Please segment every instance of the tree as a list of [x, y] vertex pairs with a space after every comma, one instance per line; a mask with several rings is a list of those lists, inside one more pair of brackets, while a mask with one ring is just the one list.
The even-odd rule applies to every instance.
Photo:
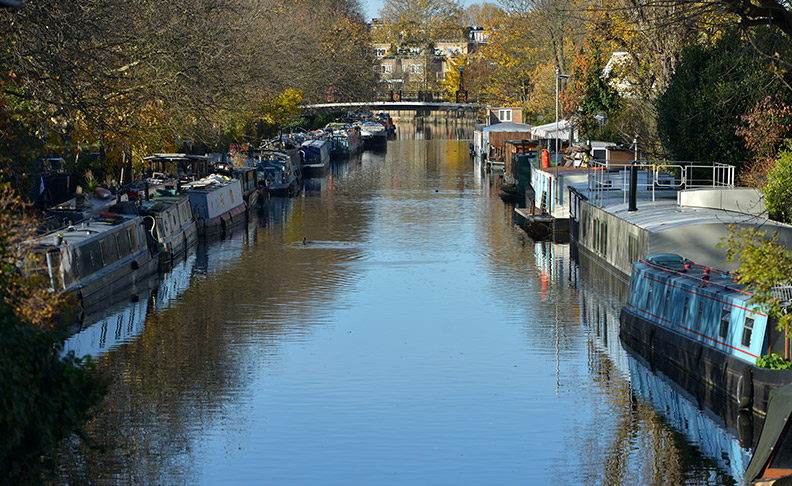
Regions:
[[778, 235], [774, 233], [771, 237], [766, 238], [766, 232], [753, 228], [746, 228], [730, 226], [731, 234], [718, 246], [726, 248], [728, 262], [739, 262], [738, 281], [748, 286], [749, 291], [755, 295], [749, 301], [756, 304], [770, 317], [777, 319], [777, 329], [785, 332], [788, 337], [792, 337], [792, 330], [790, 326], [792, 322], [792, 313], [786, 313], [782, 302], [776, 297], [773, 289], [777, 286], [790, 286], [790, 275], [792, 275], [792, 252], [784, 245], [778, 242]]
[[759, 189], [765, 198], [765, 204], [771, 218], [788, 224], [792, 222], [792, 148], [788, 144], [787, 149], [781, 151], [772, 168], [768, 171], [766, 184]]
[[746, 33], [734, 28], [713, 42], [691, 45], [685, 49], [669, 87], [658, 99], [658, 127], [661, 138], [671, 157], [677, 160], [697, 160], [710, 162], [714, 161], [741, 165], [749, 156], [744, 144], [736, 132], [741, 116], [746, 113], [768, 94], [785, 89], [774, 69], [774, 63], [757, 52], [753, 45], [789, 55], [790, 47], [778, 34], [767, 28], [756, 28]]
[[595, 139], [599, 133], [602, 118], [607, 119], [618, 112], [620, 105], [619, 96], [604, 73], [605, 63], [604, 53], [599, 42], [595, 39], [590, 39], [584, 46], [580, 53], [574, 60], [568, 86], [563, 95], [563, 103], [565, 112], [574, 118], [584, 138]]
[[50, 464], [61, 440], [75, 432], [87, 439], [80, 430], [88, 420], [91, 408], [100, 402], [106, 390], [104, 383], [94, 372], [91, 360], [61, 355], [63, 330], [56, 325], [59, 319], [66, 320], [73, 301], [62, 293], [49, 291], [46, 279], [34, 271], [41, 262], [25, 242], [35, 235], [36, 221], [29, 216], [26, 204], [4, 184], [0, 189], [0, 438], [0, 477], [11, 484], [42, 484], [42, 474]]
[[741, 116], [742, 125], [737, 127], [736, 134], [744, 138], [746, 147], [750, 152], [752, 156], [741, 176], [741, 181], [750, 186], [763, 187], [767, 182], [767, 173], [774, 167], [779, 149], [792, 135], [792, 108], [780, 92], [773, 95], [768, 95], [758, 103], [747, 113]]

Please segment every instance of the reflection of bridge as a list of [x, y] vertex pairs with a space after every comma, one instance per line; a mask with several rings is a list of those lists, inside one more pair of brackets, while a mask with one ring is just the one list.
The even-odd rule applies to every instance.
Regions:
[[302, 105], [303, 113], [307, 115], [312, 115], [337, 112], [359, 111], [363, 110], [375, 112], [388, 112], [393, 118], [431, 116], [441, 118], [474, 118], [482, 105], [475, 103], [422, 102], [416, 101], [374, 101], [370, 102], [330, 103], [324, 104]]

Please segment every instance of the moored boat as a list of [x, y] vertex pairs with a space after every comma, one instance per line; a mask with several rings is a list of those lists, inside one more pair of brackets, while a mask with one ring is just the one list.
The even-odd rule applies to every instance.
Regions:
[[242, 195], [241, 183], [238, 179], [228, 178], [214, 174], [199, 180], [182, 185], [182, 192], [188, 195], [193, 212], [197, 222], [199, 236], [212, 236], [225, 234], [233, 227], [245, 220], [246, 216], [246, 204]]
[[372, 121], [364, 121], [359, 124], [362, 140], [365, 147], [382, 147], [386, 145], [388, 137], [388, 133], [385, 127], [380, 123]]
[[769, 394], [771, 390], [792, 382], [792, 370], [771, 369], [755, 366], [758, 357], [789, 350], [789, 339], [775, 327], [775, 321], [750, 301], [752, 296], [745, 286], [735, 282], [733, 274], [693, 263], [676, 254], [649, 254], [645, 259], [634, 263], [627, 302], [620, 315], [620, 334], [627, 344], [655, 359], [667, 361], [694, 378], [695, 382], [739, 403], [740, 408], [752, 411], [760, 416], [766, 414]]
[[257, 169], [260, 175], [261, 180], [269, 195], [275, 197], [293, 196], [299, 192], [300, 186], [300, 181], [299, 172], [295, 170], [290, 156], [286, 153], [275, 151], [265, 151], [260, 154], [256, 163]]
[[157, 271], [157, 261], [153, 256], [147, 244], [143, 220], [140, 216], [111, 213], [107, 212], [77, 224], [49, 232], [33, 241], [34, 251], [43, 256], [43, 272], [48, 275], [52, 288], [72, 293], [77, 297], [84, 309], [96, 308], [116, 299], [129, 288]]
[[159, 264], [164, 265], [169, 265], [186, 253], [189, 248], [196, 244], [198, 236], [197, 225], [194, 219], [188, 195], [160, 194], [152, 198], [141, 202], [139, 212], [143, 217], [146, 230], [146, 235], [149, 245], [159, 256]]
[[299, 153], [302, 173], [304, 177], [320, 177], [326, 173], [329, 168], [330, 160], [329, 144], [327, 140], [319, 138], [305, 141], [301, 146]]
[[338, 158], [349, 157], [357, 152], [362, 142], [361, 137], [361, 133], [359, 129], [350, 125], [342, 123], [330, 123], [324, 129], [329, 132], [330, 140], [330, 156]]

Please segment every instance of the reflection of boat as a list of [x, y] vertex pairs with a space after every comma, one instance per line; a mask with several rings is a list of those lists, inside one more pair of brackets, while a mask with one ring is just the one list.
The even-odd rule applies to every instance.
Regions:
[[[589, 330], [593, 349], [596, 354], [589, 362], [597, 363], [596, 368], [607, 370], [609, 380], [628, 379], [631, 395], [649, 404], [692, 445], [691, 449], [700, 451], [702, 456], [735, 479], [741, 478], [750, 457], [750, 451], [753, 446], [753, 426], [757, 421], [747, 412], [740, 413], [737, 402], [714, 399], [706, 393], [692, 394], [683, 389], [684, 384], [675, 380], [677, 368], [662, 360], [648, 361], [619, 340], [619, 322], [618, 313], [624, 302], [617, 293], [582, 269], [579, 277], [573, 273], [569, 278], [577, 283], [581, 324]], [[609, 364], [598, 364], [606, 359]]]
[[745, 290], [745, 286], [737, 284], [729, 273], [698, 265], [673, 254], [653, 254], [634, 264], [627, 304], [622, 310], [620, 316], [622, 336], [629, 345], [642, 348], [659, 359], [669, 361], [707, 387], [740, 403], [741, 408], [750, 409], [761, 416], [766, 413], [769, 390], [792, 382], [792, 370], [773, 370], [754, 366], [757, 357], [785, 348], [785, 336], [777, 331], [768, 316], [748, 301], [752, 295]]
[[[77, 332], [66, 339], [63, 344], [63, 354], [72, 352], [79, 357], [90, 354], [94, 358], [108, 352], [122, 344], [130, 341], [142, 333], [144, 329], [149, 301], [147, 298], [141, 298], [133, 302], [125, 302], [111, 310], [105, 311], [104, 317], [80, 328]], [[156, 284], [156, 276], [154, 280]]]
[[305, 141], [301, 146], [300, 153], [301, 170], [304, 177], [320, 177], [324, 175], [329, 168], [330, 162], [330, 154], [328, 141], [324, 139], [314, 139]]
[[241, 183], [238, 179], [231, 179], [214, 174], [203, 179], [182, 185], [183, 192], [189, 196], [192, 209], [197, 220], [199, 235], [206, 236], [220, 235], [226, 233], [230, 228], [239, 224], [245, 220], [246, 214], [246, 205], [242, 196]]
[[189, 197], [172, 195], [159, 195], [149, 200], [142, 201], [139, 210], [144, 219], [149, 245], [159, 256], [160, 264], [171, 264], [197, 242], [197, 225], [193, 218]]
[[49, 277], [52, 285], [61, 287], [64, 291], [72, 292], [80, 298], [84, 309], [102, 305], [124, 293], [126, 289], [157, 271], [157, 260], [153, 258], [147, 244], [142, 217], [103, 212], [97, 219], [86, 220], [81, 223], [51, 232], [33, 241], [35, 251], [44, 257], [44, 271]]
[[264, 151], [258, 158], [256, 165], [263, 183], [269, 195], [277, 197], [288, 196], [293, 196], [299, 192], [300, 182], [298, 174], [295, 170], [290, 156], [286, 153], [274, 151]]
[[792, 475], [792, 426], [792, 384], [771, 391], [769, 399], [767, 417], [758, 443], [753, 456], [745, 474], [746, 482], [760, 485], [779, 484], [790, 484], [789, 480]]

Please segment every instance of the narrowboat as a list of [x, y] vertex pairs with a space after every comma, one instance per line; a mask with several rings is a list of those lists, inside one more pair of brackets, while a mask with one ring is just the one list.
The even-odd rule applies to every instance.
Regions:
[[152, 250], [159, 255], [159, 265], [169, 265], [186, 253], [189, 248], [196, 244], [198, 236], [197, 225], [194, 219], [189, 197], [185, 195], [179, 195], [173, 194], [160, 194], [148, 200], [142, 201], [139, 207], [139, 212], [143, 216], [147, 240]]
[[299, 171], [295, 170], [290, 156], [286, 153], [275, 151], [264, 151], [257, 159], [256, 166], [264, 186], [270, 196], [276, 197], [293, 196], [299, 192], [301, 183], [299, 175]]
[[383, 147], [386, 145], [388, 137], [388, 133], [385, 126], [380, 123], [372, 121], [364, 121], [359, 124], [362, 140], [365, 147]]
[[223, 236], [233, 227], [243, 222], [247, 215], [245, 202], [243, 198], [240, 180], [221, 176], [216, 173], [202, 179], [182, 185], [182, 192], [188, 196], [193, 213], [197, 223], [199, 236]]
[[84, 309], [96, 308], [115, 300], [129, 288], [142, 281], [157, 271], [158, 265], [147, 244], [143, 219], [137, 215], [127, 215], [106, 212], [77, 224], [55, 230], [32, 241], [34, 251], [43, 257], [43, 270], [48, 277], [52, 288], [74, 293]]
[[348, 157], [354, 154], [358, 151], [361, 140], [361, 133], [359, 129], [343, 123], [331, 123], [324, 128], [330, 133], [330, 153], [331, 157], [340, 158]]
[[240, 181], [243, 198], [248, 208], [258, 207], [261, 195], [258, 181], [259, 179], [257, 168], [253, 167], [234, 167], [232, 170], [231, 176]]
[[323, 139], [312, 139], [304, 142], [299, 150], [301, 169], [304, 177], [321, 177], [329, 170], [330, 160], [329, 144], [327, 140]]
[[[769, 391], [792, 382], [792, 370], [767, 369], [756, 366], [757, 358], [772, 353], [784, 353], [789, 360], [789, 339], [776, 328], [775, 321], [750, 301], [752, 296], [745, 286], [737, 283], [734, 274], [694, 263], [675, 254], [649, 254], [633, 264], [627, 302], [620, 314], [620, 334], [626, 344], [646, 353], [652, 359], [669, 363], [693, 378], [690, 382], [712, 389], [719, 395], [736, 401], [741, 409], [750, 410], [760, 416], [766, 415]], [[779, 298], [788, 303], [788, 289], [778, 289]]]
[[220, 175], [240, 180], [242, 196], [248, 208], [258, 206], [260, 193], [258, 181], [259, 177], [258, 172], [254, 166], [237, 166], [227, 163], [219, 163], [214, 166], [214, 172]]

